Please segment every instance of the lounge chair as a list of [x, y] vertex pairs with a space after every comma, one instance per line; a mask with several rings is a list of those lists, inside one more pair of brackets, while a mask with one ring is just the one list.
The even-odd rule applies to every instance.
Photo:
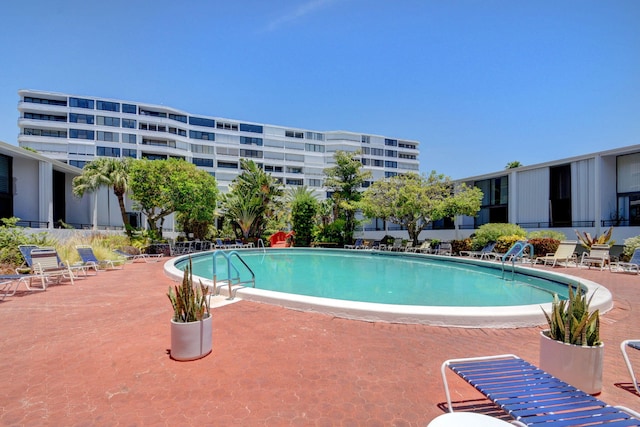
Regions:
[[404, 247], [404, 252], [414, 252], [415, 248], [412, 241], [408, 241], [406, 245]]
[[77, 245], [76, 249], [82, 260], [82, 265], [86, 268], [92, 268], [96, 270], [101, 269], [122, 269], [125, 261], [121, 259], [111, 260], [112, 259], [101, 260], [97, 259], [93, 251], [91, 246], [85, 245]]
[[577, 245], [577, 241], [561, 241], [555, 253], [548, 253], [544, 256], [536, 258], [534, 261], [534, 265], [540, 262], [546, 265], [551, 264], [552, 267], [555, 267], [557, 263], [564, 262], [565, 267], [568, 267], [568, 265], [571, 260], [575, 261], [576, 259], [574, 253]]
[[131, 254], [127, 253], [121, 250], [113, 250], [117, 255], [124, 258], [125, 262], [133, 263], [137, 260], [142, 260], [148, 263], [155, 262], [159, 261], [163, 254], [145, 254], [147, 253]]
[[483, 394], [497, 406], [515, 419], [512, 424], [524, 427], [529, 426], [576, 426], [581, 425], [598, 426], [602, 425], [621, 426], [640, 426], [640, 414], [625, 407], [613, 407], [594, 397], [541, 370], [535, 366], [512, 354], [447, 360], [440, 366], [449, 412], [454, 412], [446, 374], [447, 368], [454, 372]]
[[20, 267], [16, 268], [16, 273], [19, 273], [20, 269], [25, 269], [27, 266], [30, 270], [33, 264], [31, 256], [31, 251], [39, 247], [36, 245], [19, 245], [18, 248], [22, 256], [23, 256], [24, 262]]
[[402, 239], [400, 238], [395, 238], [392, 245], [387, 245], [386, 248], [387, 251], [398, 251], [402, 249]]
[[614, 262], [610, 262], [609, 267], [611, 272], [627, 272], [631, 273], [640, 274], [640, 248], [636, 248], [633, 253], [631, 259], [627, 262], [620, 262], [622, 261]]
[[428, 254], [432, 253], [431, 242], [425, 239], [419, 247], [415, 248], [414, 247], [414, 252], [419, 253]]
[[363, 239], [361, 238], [359, 238], [355, 240], [354, 244], [350, 244], [344, 245], [344, 248], [347, 249], [359, 249], [359, 247], [363, 245]]
[[452, 254], [452, 247], [451, 243], [447, 242], [443, 242], [438, 245], [438, 247], [435, 252], [436, 255], [446, 255], [451, 256]]
[[627, 352], [627, 349], [640, 350], [640, 339], [635, 340], [625, 340], [621, 343], [620, 347], [628, 370], [632, 380], [634, 387], [638, 394], [640, 394], [640, 390], [639, 379], [635, 376], [631, 361]]
[[31, 255], [33, 266], [33, 277], [41, 280], [42, 286], [42, 290], [45, 290], [48, 284], [55, 279], [56, 283], [60, 283], [62, 279], [69, 279], [72, 285], [74, 284], [74, 274], [68, 265], [61, 265], [56, 250], [49, 248], [36, 248], [31, 251]]
[[606, 244], [602, 245], [594, 244], [588, 253], [582, 253], [581, 260], [579, 266], [582, 267], [588, 267], [589, 269], [593, 266], [599, 266], [602, 271], [609, 261], [609, 256], [610, 246]]
[[475, 258], [484, 258], [485, 254], [495, 253], [496, 254], [494, 251], [496, 244], [496, 242], [489, 242], [488, 244], [483, 247], [480, 251], [460, 251], [460, 255], [463, 256], [467, 256]]
[[32, 284], [33, 275], [16, 274], [14, 275], [0, 275], [0, 301], [6, 297], [15, 295], [16, 292], [20, 285], [20, 284], [24, 284], [27, 290], [32, 291], [41, 291], [46, 290], [46, 288], [34, 286]]

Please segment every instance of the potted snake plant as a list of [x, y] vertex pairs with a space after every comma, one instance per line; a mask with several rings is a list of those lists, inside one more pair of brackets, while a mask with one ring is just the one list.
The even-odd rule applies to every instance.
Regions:
[[588, 308], [592, 297], [587, 299], [584, 290], [578, 285], [574, 293], [573, 287], [569, 285], [569, 300], [561, 300], [555, 294], [550, 314], [543, 310], [548, 324], [549, 329], [541, 331], [540, 338], [540, 368], [552, 375], [590, 394], [597, 394], [601, 392], [604, 354], [604, 343], [600, 340], [599, 331], [599, 310], [592, 311]]
[[201, 283], [194, 285], [193, 280], [191, 259], [189, 259], [189, 265], [185, 268], [182, 283], [170, 288], [167, 295], [171, 302], [174, 312], [171, 322], [171, 348], [170, 355], [172, 359], [183, 361], [199, 359], [209, 354], [212, 350], [212, 319], [208, 297], [208, 288]]

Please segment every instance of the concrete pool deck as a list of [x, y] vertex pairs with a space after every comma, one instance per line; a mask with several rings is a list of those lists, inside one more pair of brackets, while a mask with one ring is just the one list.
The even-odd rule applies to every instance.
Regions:
[[[540, 327], [513, 329], [468, 329], [366, 322], [336, 318], [328, 315], [301, 312], [245, 300], [214, 309], [214, 353], [196, 362], [175, 362], [168, 357], [171, 308], [165, 294], [172, 281], [164, 275], [163, 263], [137, 263], [77, 281], [75, 285], [52, 285], [46, 292], [30, 293], [22, 291], [0, 302], [1, 342], [0, 424], [12, 426], [115, 426], [176, 426], [423, 426], [443, 412], [441, 406], [445, 399], [439, 372], [441, 362], [449, 358], [513, 352], [537, 365]], [[602, 401], [640, 411], [640, 396], [634, 393], [618, 346], [623, 339], [640, 337], [640, 276], [594, 270], [555, 268], [559, 272], [570, 273], [605, 285], [614, 295], [614, 308], [602, 316], [601, 335], [606, 346]], [[497, 413], [480, 394], [458, 378], [450, 380], [456, 408]]]

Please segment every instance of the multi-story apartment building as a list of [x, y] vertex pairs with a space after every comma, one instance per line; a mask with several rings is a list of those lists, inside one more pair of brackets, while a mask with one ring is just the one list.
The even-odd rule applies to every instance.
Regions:
[[240, 158], [251, 159], [287, 187], [307, 185], [321, 196], [327, 195], [323, 185], [324, 169], [334, 164], [333, 154], [338, 150], [351, 151], [360, 150], [364, 169], [372, 172], [372, 181], [402, 173], [419, 170], [419, 142], [375, 135], [341, 131], [321, 131], [295, 128], [194, 114], [168, 107], [132, 101], [31, 90], [19, 90], [19, 146], [33, 149], [49, 157], [81, 168], [94, 158], [103, 156], [157, 159], [180, 158], [190, 162], [215, 176], [222, 191], [226, 191], [230, 183], [240, 172]]

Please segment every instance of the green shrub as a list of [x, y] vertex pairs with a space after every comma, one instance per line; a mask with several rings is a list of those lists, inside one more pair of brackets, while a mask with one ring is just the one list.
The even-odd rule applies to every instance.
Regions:
[[478, 228], [472, 241], [472, 246], [473, 250], [480, 250], [491, 242], [498, 242], [500, 237], [507, 236], [518, 236], [520, 240], [525, 239], [527, 232], [522, 228], [516, 224], [504, 223], [489, 223], [483, 225]]
[[628, 238], [624, 240], [623, 257], [624, 255], [625, 261], [628, 261], [631, 257], [632, 256], [635, 249], [640, 247], [640, 236], [636, 236], [634, 237]]
[[544, 256], [549, 253], [555, 253], [559, 245], [560, 240], [552, 238], [530, 238], [528, 242], [533, 245], [534, 249], [534, 254], [537, 256]]
[[553, 230], [538, 230], [527, 233], [528, 240], [535, 239], [549, 238], [555, 240], [562, 241], [567, 239], [565, 234], [561, 232]]
[[560, 300], [555, 293], [552, 305], [552, 309], [550, 313], [543, 311], [549, 327], [549, 338], [562, 342], [575, 345], [596, 346], [601, 343], [599, 335], [599, 310], [590, 311], [590, 303], [593, 295], [587, 300], [584, 290], [578, 286], [574, 292], [572, 286], [569, 286], [569, 300]]
[[450, 242], [452, 246], [452, 251], [454, 255], [459, 255], [461, 251], [470, 251], [472, 246], [471, 245], [471, 241], [470, 237], [465, 239], [459, 240], [453, 240]]

